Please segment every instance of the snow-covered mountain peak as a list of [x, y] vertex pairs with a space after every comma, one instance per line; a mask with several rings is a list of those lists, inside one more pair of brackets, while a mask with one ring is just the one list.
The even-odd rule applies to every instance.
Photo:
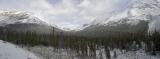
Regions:
[[39, 24], [43, 24], [47, 25], [48, 24], [38, 18], [34, 16], [33, 16], [30, 14], [26, 12], [20, 11], [2, 11], [4, 12], [0, 12], [0, 26], [3, 26], [9, 24], [22, 23], [28, 23]]
[[133, 1], [130, 7], [130, 10], [134, 16], [135, 13], [142, 15], [146, 15], [150, 14], [154, 16], [155, 15], [159, 15], [160, 14], [159, 9], [160, 11], [160, 1], [156, 0], [137, 0]]
[[[100, 22], [97, 22], [97, 23], [100, 23], [98, 24], [103, 25], [107, 26], [105, 25], [115, 26], [122, 23], [126, 23], [129, 24], [134, 25], [138, 24], [140, 20], [143, 20], [151, 23], [153, 20], [157, 20], [157, 18], [155, 19], [153, 18], [158, 17], [160, 16], [160, 11], [159, 13], [160, 9], [160, 0], [131, 0], [133, 1], [129, 2], [128, 7], [124, 10], [120, 12], [113, 15], [110, 16], [112, 17], [107, 17], [107, 18]], [[94, 23], [95, 23], [96, 23], [95, 21]], [[96, 25], [94, 24], [92, 24], [94, 25]]]

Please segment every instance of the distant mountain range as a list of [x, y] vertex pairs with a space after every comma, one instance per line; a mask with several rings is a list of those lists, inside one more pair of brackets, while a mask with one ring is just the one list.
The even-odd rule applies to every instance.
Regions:
[[87, 26], [82, 30], [81, 30], [76, 33], [81, 33], [81, 35], [88, 36], [105, 36], [115, 33], [119, 33], [119, 32], [123, 33], [128, 32], [133, 33], [144, 32], [148, 32], [148, 31], [152, 32], [156, 30], [156, 31], [160, 31], [160, 11], [159, 13], [160, 9], [160, 1], [158, 0], [133, 0], [129, 3], [128, 7], [124, 11], [117, 13], [113, 15], [110, 16], [112, 17], [108, 17], [105, 19], [97, 19], [92, 22], [92, 23]]
[[0, 29], [3, 30], [15, 31], [22, 32], [28, 32], [29, 30], [29, 32], [44, 33], [52, 33], [53, 29], [55, 30], [53, 31], [63, 31], [57, 28], [52, 26], [36, 17], [29, 14], [25, 12], [19, 11], [4, 11], [6, 12], [1, 12], [0, 15]]
[[[128, 8], [127, 8], [121, 12], [117, 13], [113, 15], [110, 16], [112, 17], [108, 17], [105, 19], [97, 19], [90, 24], [85, 24], [80, 28], [78, 28], [79, 30], [64, 31], [64, 29], [61, 29], [56, 26], [52, 26], [36, 17], [29, 14], [25, 12], [17, 11], [12, 11], [0, 12], [0, 28], [3, 29], [7, 29], [15, 31], [31, 31], [41, 33], [51, 33], [53, 30], [53, 28], [55, 32], [63, 32], [77, 35], [94, 36], [106, 36], [102, 34], [104, 34], [109, 33], [107, 34], [111, 34], [111, 32], [115, 33], [116, 32], [144, 32], [151, 31], [160, 30], [160, 10], [160, 1], [158, 0], [133, 0], [129, 3]], [[100, 20], [102, 21], [99, 21]]]

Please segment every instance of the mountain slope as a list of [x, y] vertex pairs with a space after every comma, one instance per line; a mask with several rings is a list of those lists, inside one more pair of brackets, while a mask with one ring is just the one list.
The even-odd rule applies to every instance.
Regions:
[[103, 34], [112, 34], [108, 32], [114, 32], [112, 33], [117, 32], [141, 32], [154, 31], [156, 28], [156, 30], [160, 30], [160, 23], [159, 25], [160, 19], [159, 21], [160, 17], [160, 11], [159, 13], [160, 7], [160, 1], [158, 0], [133, 0], [129, 3], [128, 8], [127, 8], [122, 12], [116, 13], [118, 14], [113, 15], [110, 17], [102, 20], [100, 19], [102, 21], [96, 21], [98, 20], [93, 21], [92, 24], [83, 30], [78, 32], [82, 33], [81, 32], [85, 33], [89, 33], [89, 35], [95, 34], [92, 36]]
[[48, 25], [48, 24], [38, 18], [34, 16], [31, 16], [29, 13], [21, 11], [3, 11], [5, 12], [1, 12], [0, 15], [0, 26], [8, 25], [9, 24], [22, 23], [28, 23], [41, 24]]
[[56, 31], [63, 31], [61, 30], [56, 27], [54, 27], [45, 22], [34, 16], [33, 16], [30, 14], [26, 12], [18, 11], [3, 11], [5, 12], [0, 12], [0, 29], [3, 30], [13, 31], [24, 32], [29, 32], [44, 33], [52, 33], [53, 29]]
[[160, 9], [160, 1], [158, 0], [132, 0], [129, 5], [128, 8], [127, 7], [124, 11], [117, 13], [117, 14], [110, 17], [106, 19], [105, 19], [102, 21], [96, 24], [107, 25], [114, 25], [112, 24], [108, 24], [111, 22], [118, 22], [123, 20], [123, 18], [127, 18], [131, 20], [128, 20], [128, 23], [133, 24], [137, 24], [139, 20], [144, 20], [150, 22], [152, 22], [152, 19], [153, 21], [155, 17], [159, 17], [160, 13], [159, 11]]

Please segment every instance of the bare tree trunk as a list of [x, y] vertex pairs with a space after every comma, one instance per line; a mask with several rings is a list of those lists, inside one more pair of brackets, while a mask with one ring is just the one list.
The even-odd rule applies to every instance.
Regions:
[[106, 58], [111, 59], [110, 52], [109, 48], [107, 47], [105, 47], [106, 57]]

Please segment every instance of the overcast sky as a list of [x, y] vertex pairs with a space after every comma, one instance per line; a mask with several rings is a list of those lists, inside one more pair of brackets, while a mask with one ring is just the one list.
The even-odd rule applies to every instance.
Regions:
[[95, 19], [99, 19], [107, 17], [111, 12], [116, 11], [122, 10], [126, 8], [128, 3], [132, 0], [0, 0], [0, 10], [13, 10], [26, 11], [32, 13], [36, 16], [49, 23], [53, 25], [57, 25], [59, 27], [63, 28], [67, 28], [74, 29], [84, 24], [87, 24], [91, 22]]

